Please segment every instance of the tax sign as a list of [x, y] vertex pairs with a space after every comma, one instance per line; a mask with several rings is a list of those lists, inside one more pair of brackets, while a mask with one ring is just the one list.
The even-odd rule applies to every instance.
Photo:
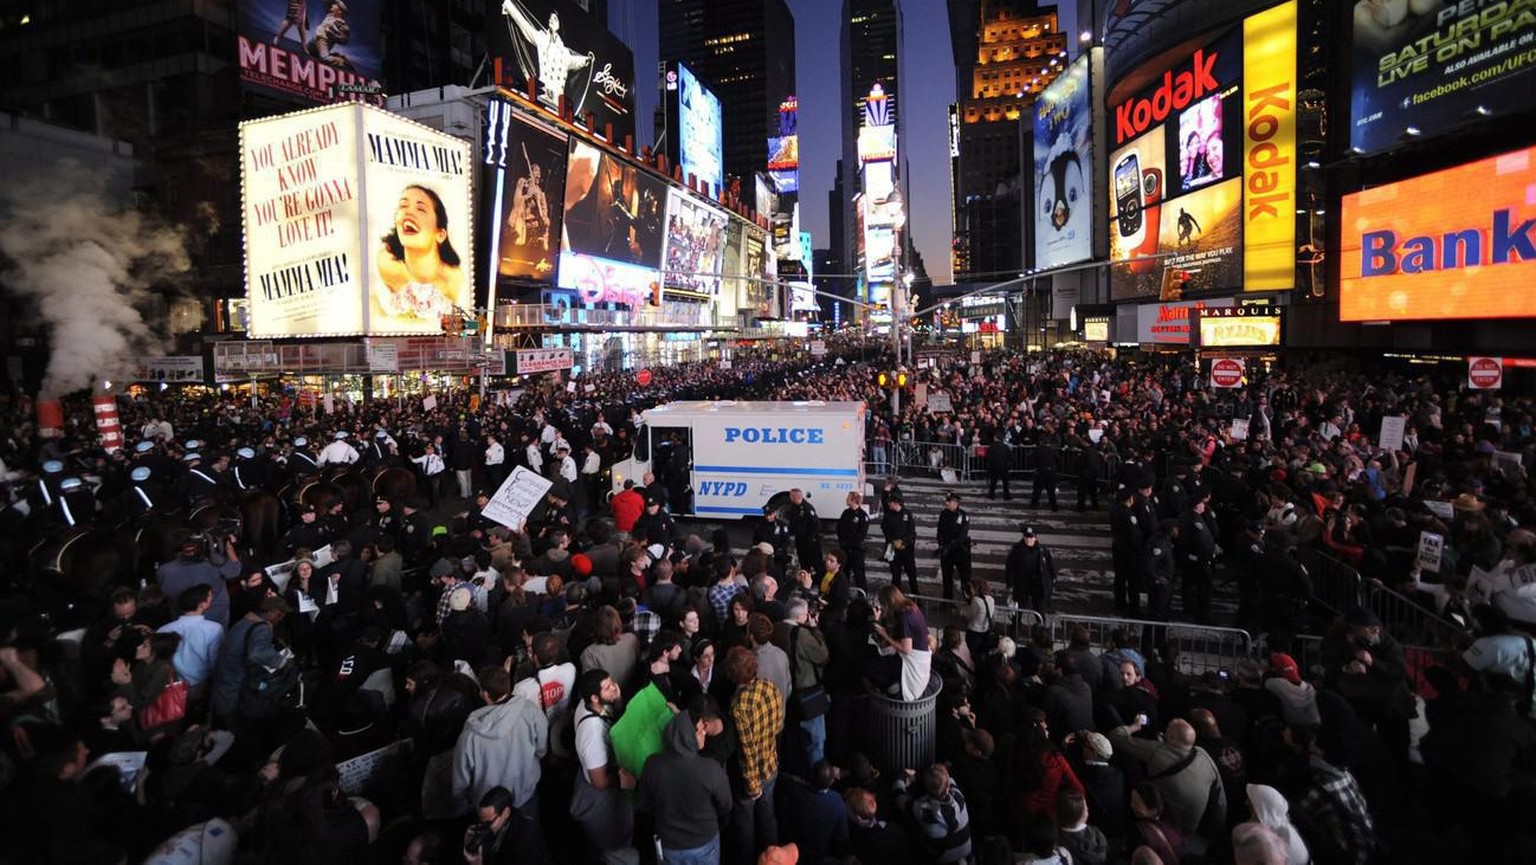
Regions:
[[1235, 388], [1240, 386], [1245, 372], [1245, 360], [1236, 358], [1217, 358], [1212, 361], [1210, 373], [1210, 382], [1213, 387], [1226, 388]]
[[1468, 357], [1468, 384], [1471, 389], [1498, 389], [1502, 386], [1503, 368], [1503, 359], [1492, 357]]

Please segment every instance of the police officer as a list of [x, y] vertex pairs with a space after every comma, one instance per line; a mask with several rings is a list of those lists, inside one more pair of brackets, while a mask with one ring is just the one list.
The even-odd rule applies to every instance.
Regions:
[[1056, 493], [1056, 487], [1062, 460], [1059, 442], [1054, 434], [1047, 434], [1042, 436], [1035, 450], [1036, 464], [1031, 499], [1031, 508], [1038, 508], [1042, 492], [1047, 493], [1050, 509], [1055, 512], [1058, 508]]
[[242, 492], [268, 488], [268, 462], [259, 456], [252, 447], [241, 447], [236, 452], [236, 458], [230, 473], [230, 477], [236, 489]]
[[1209, 618], [1213, 578], [1212, 569], [1217, 550], [1213, 518], [1208, 511], [1208, 495], [1193, 501], [1180, 520], [1179, 545], [1177, 549], [1182, 588], [1182, 602], [1184, 615], [1193, 621], [1204, 622]]
[[324, 523], [320, 521], [316, 506], [309, 504], [299, 506], [299, 521], [288, 530], [281, 542], [285, 551], [290, 556], [298, 549], [316, 550], [330, 542], [333, 536]]
[[377, 495], [375, 499], [375, 513], [370, 517], [368, 524], [372, 532], [374, 541], [381, 537], [388, 537], [392, 540], [398, 540], [400, 529], [400, 519], [390, 499], [382, 495]]
[[846, 558], [845, 570], [859, 589], [867, 589], [867, 580], [864, 544], [869, 530], [869, 517], [862, 505], [862, 494], [856, 491], [848, 493], [845, 500], [846, 507], [839, 519], [837, 530], [838, 543]]
[[1090, 438], [1082, 439], [1079, 454], [1077, 492], [1077, 511], [1081, 513], [1086, 510], [1085, 504], [1090, 501], [1094, 510], [1099, 509], [1099, 477], [1103, 469], [1103, 459], [1099, 449], [1099, 445]]
[[791, 551], [794, 547], [794, 538], [788, 521], [784, 519], [780, 507], [764, 506], [764, 519], [753, 528], [753, 544], [768, 543], [773, 547], [773, 559], [780, 575], [788, 574]]
[[399, 548], [407, 564], [412, 567], [419, 563], [430, 541], [430, 524], [424, 511], [427, 503], [420, 498], [411, 498], [402, 503], [402, 514], [400, 532]]
[[1112, 559], [1114, 571], [1113, 593], [1116, 611], [1136, 613], [1140, 608], [1140, 594], [1142, 590], [1143, 554], [1145, 541], [1154, 528], [1144, 523], [1135, 506], [1138, 493], [1134, 487], [1124, 486], [1117, 491], [1115, 501], [1111, 504], [1109, 515], [1112, 540]]
[[820, 532], [821, 526], [818, 513], [800, 488], [792, 488], [790, 492], [790, 503], [785, 509], [784, 519], [791, 534], [800, 568], [816, 574], [821, 567], [822, 557]]
[[1048, 548], [1040, 543], [1035, 529], [1029, 525], [1021, 525], [1022, 537], [1011, 549], [1005, 565], [1005, 573], [1015, 605], [1046, 613], [1053, 612], [1052, 597], [1056, 573], [1053, 556]]
[[78, 477], [64, 477], [59, 482], [55, 504], [61, 524], [67, 529], [89, 527], [95, 520], [97, 505], [96, 499], [90, 490]]
[[1143, 572], [1146, 585], [1148, 617], [1157, 621], [1168, 620], [1173, 583], [1178, 569], [1175, 549], [1179, 546], [1180, 522], [1172, 518], [1160, 520], [1150, 537], [1143, 553]]
[[61, 460], [51, 459], [41, 463], [41, 475], [28, 489], [28, 501], [35, 512], [41, 512], [54, 507], [61, 493], [60, 485], [64, 477], [64, 464]]
[[998, 482], [1002, 484], [1004, 500], [1011, 500], [1010, 478], [1012, 450], [1002, 429], [995, 433], [986, 453], [984, 462], [988, 480], [988, 499], [995, 499]]
[[176, 495], [178, 500], [192, 506], [204, 498], [217, 496], [221, 490], [217, 479], [209, 470], [204, 468], [201, 454], [196, 451], [190, 451], [182, 456], [184, 472], [176, 484]]
[[887, 544], [887, 559], [890, 563], [893, 585], [900, 586], [900, 578], [903, 572], [907, 573], [911, 595], [918, 593], [915, 553], [917, 534], [917, 524], [912, 512], [905, 510], [903, 496], [890, 494], [887, 501], [888, 509], [881, 522], [881, 530]]
[[159, 490], [159, 484], [152, 484], [153, 472], [149, 467], [140, 465], [130, 470], [130, 486], [120, 497], [123, 509], [133, 523], [144, 518], [162, 508], [161, 501], [165, 498], [165, 494]]
[[349, 433], [343, 429], [334, 433], [333, 441], [323, 449], [317, 460], [317, 465], [349, 465], [357, 463], [361, 457], [348, 441]]
[[970, 526], [968, 514], [960, 506], [961, 497], [951, 490], [945, 497], [944, 508], [939, 515], [936, 540], [938, 545], [943, 597], [951, 600], [954, 596], [955, 579], [957, 575], [961, 586], [969, 584], [971, 573], [971, 541], [969, 533]]
[[1228, 559], [1229, 570], [1235, 572], [1238, 584], [1239, 602], [1236, 618], [1239, 627], [1246, 627], [1261, 621], [1260, 596], [1261, 576], [1265, 570], [1268, 553], [1262, 520], [1247, 520]]
[[307, 476], [319, 474], [319, 467], [317, 459], [310, 449], [310, 443], [307, 437], [299, 436], [293, 439], [293, 447], [288, 457], [287, 462], [291, 480], [297, 481]]
[[370, 468], [377, 469], [389, 463], [393, 452], [392, 441], [388, 432], [383, 429], [378, 429], [372, 440], [364, 450], [362, 457], [364, 464]]

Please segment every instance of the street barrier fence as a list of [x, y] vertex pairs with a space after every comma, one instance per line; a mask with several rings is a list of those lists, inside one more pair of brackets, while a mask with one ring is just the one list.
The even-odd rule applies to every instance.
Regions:
[[[957, 481], [978, 481], [987, 478], [986, 463], [987, 446], [939, 442], [875, 439], [865, 442], [866, 471], [872, 478], [889, 475], [943, 478], [947, 469]], [[1038, 448], [1034, 446], [1020, 446], [1010, 448], [1010, 480], [1032, 479], [1036, 473]], [[1061, 452], [1061, 466], [1056, 474], [1060, 485], [1074, 485], [1079, 482], [1082, 451], [1065, 447]], [[1101, 454], [1101, 467], [1096, 476], [1101, 491], [1112, 490], [1121, 462], [1117, 454]]]

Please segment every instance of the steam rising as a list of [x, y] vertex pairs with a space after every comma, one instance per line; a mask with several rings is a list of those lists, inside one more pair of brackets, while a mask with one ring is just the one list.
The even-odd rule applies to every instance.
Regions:
[[72, 163], [61, 163], [52, 175], [0, 187], [0, 252], [5, 258], [0, 283], [34, 308], [49, 328], [52, 349], [41, 396], [54, 397], [125, 375], [135, 354], [160, 354], [161, 341], [150, 321], [160, 321], [169, 286], [190, 268], [185, 232], [108, 198], [104, 178]]

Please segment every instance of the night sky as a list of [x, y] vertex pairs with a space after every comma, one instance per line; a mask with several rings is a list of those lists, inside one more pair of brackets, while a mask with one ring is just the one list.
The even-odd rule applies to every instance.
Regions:
[[[947, 14], [943, 0], [903, 0], [905, 75], [899, 87], [910, 140], [902, 143], [911, 200], [910, 220], [917, 246], [936, 285], [951, 282], [947, 126], [947, 107], [954, 97], [954, 65], [950, 49]], [[829, 245], [826, 193], [831, 188], [841, 148], [841, 110], [838, 104], [840, 0], [787, 0], [796, 21], [797, 77], [800, 82], [801, 226], [813, 234], [816, 248]], [[610, 8], [611, 28], [634, 49], [637, 74], [637, 107], [640, 144], [651, 144], [651, 119], [658, 99], [656, 87], [642, 84], [655, 81], [658, 43], [655, 0], [616, 0]], [[1063, 31], [1076, 33], [1074, 3], [1061, 10]], [[826, 82], [821, 89], [809, 89], [805, 82]]]

